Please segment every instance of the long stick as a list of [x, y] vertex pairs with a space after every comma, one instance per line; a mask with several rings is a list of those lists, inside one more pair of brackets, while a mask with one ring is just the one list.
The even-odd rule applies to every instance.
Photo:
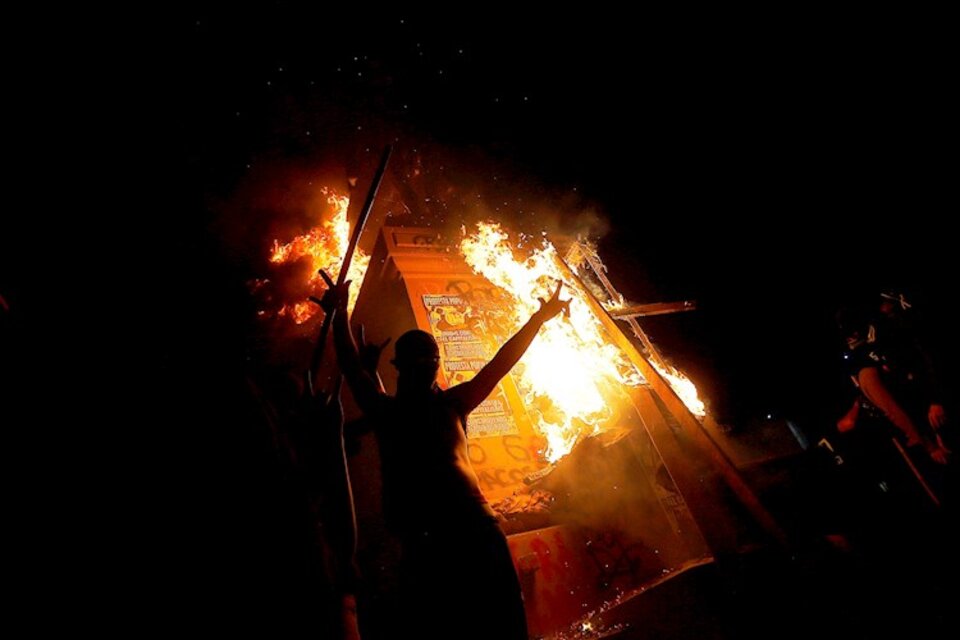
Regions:
[[913, 462], [907, 452], [896, 438], [892, 438], [892, 442], [921, 486], [936, 506], [939, 507], [941, 503], [936, 495]]
[[[346, 278], [357, 244], [370, 212], [382, 180], [393, 146], [388, 144], [385, 148], [366, 199], [355, 226], [338, 275], [337, 286], [342, 285]], [[336, 310], [325, 315], [307, 374], [311, 393], [314, 393], [313, 376], [317, 373], [322, 360], [329, 331]]]

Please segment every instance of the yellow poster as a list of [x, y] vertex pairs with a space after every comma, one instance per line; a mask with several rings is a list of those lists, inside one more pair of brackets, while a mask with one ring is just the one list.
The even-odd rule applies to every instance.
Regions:
[[[423, 295], [422, 299], [427, 312], [431, 331], [440, 348], [442, 374], [450, 387], [472, 379], [493, 355], [484, 340], [483, 324], [481, 318], [474, 314], [470, 305], [460, 295]], [[469, 415], [468, 421], [470, 437], [478, 437], [516, 433], [517, 427], [502, 388], [499, 384], [495, 391]]]

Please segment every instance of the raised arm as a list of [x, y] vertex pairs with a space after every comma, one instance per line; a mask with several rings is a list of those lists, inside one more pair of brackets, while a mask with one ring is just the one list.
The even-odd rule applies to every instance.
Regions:
[[382, 385], [379, 384], [379, 380], [365, 370], [362, 359], [350, 327], [347, 306], [351, 281], [347, 281], [338, 287], [324, 272], [320, 272], [329, 287], [321, 301], [321, 305], [326, 313], [334, 313], [333, 327], [334, 343], [338, 364], [357, 403], [364, 412], [372, 410], [382, 393]]
[[373, 379], [380, 393], [386, 393], [378, 371], [379, 361], [383, 351], [390, 342], [392, 338], [388, 338], [380, 344], [374, 343], [369, 343], [366, 341], [364, 325], [360, 324], [357, 348], [362, 369]]
[[485, 399], [490, 395], [499, 382], [514, 366], [521, 358], [536, 336], [541, 326], [562, 311], [568, 315], [570, 300], [560, 300], [559, 295], [563, 284], [561, 280], [549, 300], [539, 299], [540, 307], [520, 330], [503, 345], [492, 359], [470, 380], [452, 388], [450, 392], [460, 405], [465, 415], [471, 412]]

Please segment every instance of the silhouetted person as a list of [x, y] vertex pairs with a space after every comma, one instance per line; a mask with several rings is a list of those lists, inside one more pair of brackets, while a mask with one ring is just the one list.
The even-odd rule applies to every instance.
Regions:
[[440, 360], [439, 347], [431, 335], [421, 330], [408, 331], [396, 341], [394, 365], [398, 370], [397, 396], [389, 396], [363, 366], [351, 331], [346, 306], [350, 282], [340, 287], [331, 286], [322, 301], [327, 314], [335, 309], [334, 338], [339, 365], [358, 404], [373, 425], [380, 449], [383, 485], [383, 510], [388, 525], [401, 541], [402, 555], [400, 575], [406, 632], [420, 638], [470, 638], [524, 640], [528, 637], [521, 593], [505, 537], [495, 515], [483, 495], [467, 453], [467, 416], [490, 394], [528, 348], [541, 326], [562, 311], [569, 312], [569, 301], [560, 301], [561, 282], [549, 300], [540, 300], [542, 306], [473, 379], [443, 391], [436, 383]]
[[344, 446], [343, 430], [344, 426], [340, 390], [342, 378], [338, 378], [331, 394], [319, 392], [316, 397], [305, 399], [303, 444], [309, 457], [305, 460], [305, 476], [319, 526], [318, 535], [320, 543], [329, 548], [334, 589], [334, 600], [339, 615], [336, 639], [341, 640], [360, 640], [356, 596], [358, 589], [359, 573], [356, 562], [357, 536], [356, 518]]
[[312, 573], [319, 582], [310, 590], [322, 599], [316, 603], [316, 625], [337, 640], [360, 640], [356, 601], [359, 576], [355, 558], [357, 541], [356, 523], [353, 500], [343, 442], [343, 415], [340, 397], [341, 378], [338, 378], [331, 393], [310, 394], [307, 384], [297, 386], [292, 378], [286, 378], [287, 385], [274, 398], [267, 400], [250, 380], [251, 389], [261, 403], [261, 407], [273, 433], [274, 445], [283, 462], [287, 465], [305, 499], [309, 522], [312, 528], [312, 561], [315, 567]]

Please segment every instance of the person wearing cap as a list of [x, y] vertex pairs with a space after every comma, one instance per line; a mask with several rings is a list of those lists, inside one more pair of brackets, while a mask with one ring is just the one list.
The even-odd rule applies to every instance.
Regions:
[[561, 282], [548, 300], [540, 299], [540, 308], [472, 379], [444, 390], [437, 383], [440, 361], [439, 347], [431, 334], [418, 330], [409, 331], [396, 340], [393, 364], [398, 371], [397, 394], [390, 397], [370, 372], [368, 352], [366, 368], [349, 325], [347, 306], [349, 281], [340, 286], [332, 285], [321, 301], [326, 313], [335, 312], [333, 327], [338, 364], [359, 407], [373, 426], [380, 452], [382, 476], [382, 504], [387, 525], [399, 539], [402, 549], [400, 576], [405, 631], [419, 638], [442, 638], [527, 640], [528, 635], [520, 587], [504, 533], [482, 492], [467, 452], [467, 416], [487, 397], [524, 354], [543, 324], [562, 312], [569, 314], [569, 300], [560, 300]]
[[901, 611], [913, 637], [934, 637], [955, 604], [950, 591], [942, 589], [932, 575], [950, 568], [956, 560], [955, 467], [928, 410], [927, 397], [908, 363], [915, 354], [909, 354], [907, 334], [895, 335], [896, 326], [888, 314], [904, 313], [911, 308], [904, 298], [891, 292], [888, 297], [868, 297], [840, 310], [835, 317], [846, 346], [842, 357], [859, 396], [850, 412], [837, 422], [840, 472], [836, 475], [842, 533], [869, 577], [858, 589], [859, 596], [876, 604], [877, 611]]
[[911, 410], [916, 404], [911, 383], [911, 376], [891, 354], [893, 337], [888, 329], [885, 333], [890, 342], [885, 342], [870, 315], [861, 309], [847, 308], [838, 313], [837, 320], [849, 351], [845, 356], [853, 383], [870, 403], [901, 433], [905, 446], [909, 449], [921, 447], [933, 462], [941, 465], [947, 464], [950, 452], [925, 424], [918, 424], [915, 410]]

